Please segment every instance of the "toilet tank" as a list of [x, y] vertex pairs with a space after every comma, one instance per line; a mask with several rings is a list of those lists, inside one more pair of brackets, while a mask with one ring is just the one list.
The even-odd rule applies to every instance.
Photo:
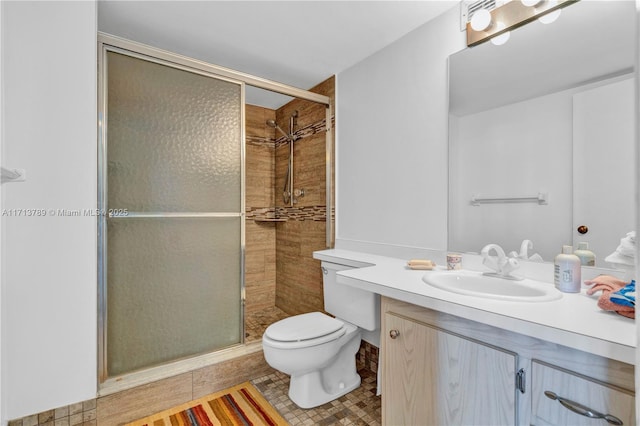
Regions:
[[366, 330], [372, 331], [378, 329], [380, 325], [380, 298], [377, 294], [343, 284], [338, 284], [337, 279], [336, 272], [355, 268], [354, 267], [327, 262], [322, 262], [324, 302], [325, 311], [340, 319], [344, 320]]

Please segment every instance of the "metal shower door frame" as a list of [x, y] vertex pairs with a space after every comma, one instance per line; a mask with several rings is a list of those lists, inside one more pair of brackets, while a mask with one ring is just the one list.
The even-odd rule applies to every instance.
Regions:
[[[103, 33], [98, 33], [98, 172], [98, 212], [107, 208], [106, 165], [106, 145], [107, 137], [106, 120], [107, 80], [106, 59], [108, 51], [120, 53], [190, 72], [241, 84], [242, 122], [244, 122], [245, 89], [244, 84], [292, 97], [323, 104], [325, 108], [326, 198], [326, 248], [333, 247], [333, 218], [332, 175], [333, 151], [332, 120], [333, 112], [330, 97], [259, 77], [218, 66], [119, 37]], [[106, 292], [106, 216], [98, 215], [97, 231], [98, 261], [98, 381], [101, 385], [108, 377], [107, 367]], [[241, 218], [241, 297], [244, 306], [245, 284], [244, 262], [245, 258], [245, 126], [242, 126], [241, 133], [242, 144], [241, 151], [242, 160], [241, 171], [241, 204], [239, 217]], [[212, 212], [212, 216], [220, 216]], [[243, 329], [240, 336], [244, 336]], [[244, 328], [244, 319], [241, 326]]]
[[245, 246], [245, 130], [244, 121], [245, 87], [243, 82], [214, 74], [207, 70], [194, 68], [184, 63], [170, 60], [165, 53], [164, 58], [150, 50], [137, 49], [135, 45], [121, 44], [117, 45], [101, 40], [98, 61], [99, 78], [98, 97], [99, 129], [98, 146], [98, 209], [97, 222], [98, 262], [98, 373], [99, 383], [103, 383], [109, 378], [107, 354], [108, 350], [107, 313], [107, 219], [111, 217], [107, 197], [108, 191], [107, 160], [108, 138], [107, 134], [108, 122], [107, 98], [108, 88], [108, 67], [107, 56], [109, 52], [117, 53], [169, 67], [238, 85], [240, 89], [240, 163], [240, 182], [241, 190], [239, 211], [226, 213], [214, 212], [177, 212], [149, 213], [129, 212], [126, 218], [177, 217], [235, 217], [240, 218], [240, 297], [238, 301], [240, 309], [240, 345], [244, 342]]

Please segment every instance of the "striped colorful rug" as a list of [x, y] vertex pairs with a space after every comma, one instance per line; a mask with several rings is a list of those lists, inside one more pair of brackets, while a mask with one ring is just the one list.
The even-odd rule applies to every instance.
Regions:
[[251, 383], [247, 382], [181, 405], [127, 424], [126, 426], [210, 426], [217, 425], [234, 426], [238, 425], [247, 426], [252, 425], [256, 426], [269, 425], [279, 426], [289, 424], [260, 393]]

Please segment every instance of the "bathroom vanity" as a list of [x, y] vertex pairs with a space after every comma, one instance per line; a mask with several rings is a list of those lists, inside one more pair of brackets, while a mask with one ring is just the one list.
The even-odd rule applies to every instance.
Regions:
[[[361, 267], [338, 273], [338, 283], [365, 289], [381, 295], [381, 348], [383, 425], [424, 424], [556, 425], [635, 424], [634, 372], [635, 352], [635, 321], [599, 309], [596, 304], [597, 297], [584, 294], [563, 294], [562, 299], [538, 303], [502, 301], [456, 294], [427, 285], [421, 278], [428, 272], [408, 270], [405, 260], [342, 250], [326, 250], [314, 254], [315, 258]], [[605, 419], [588, 418], [605, 415]]]
[[460, 318], [444, 313], [384, 297], [381, 305], [383, 314], [381, 347], [383, 372], [382, 392], [383, 398], [383, 423], [388, 425], [411, 424], [447, 424], [451, 425], [476, 424], [500, 425], [521, 424], [544, 425], [551, 424], [560, 425], [599, 424], [592, 419], [576, 414], [545, 395], [545, 390], [605, 414], [615, 415], [625, 425], [635, 424], [633, 366], [613, 360]]

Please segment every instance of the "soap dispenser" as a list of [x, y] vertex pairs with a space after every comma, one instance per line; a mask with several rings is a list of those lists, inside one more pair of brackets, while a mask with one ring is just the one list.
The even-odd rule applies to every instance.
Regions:
[[588, 249], [588, 242], [578, 242], [578, 249], [573, 253], [579, 258], [582, 265], [589, 266], [595, 266], [595, 260], [596, 258], [594, 253]]
[[572, 253], [573, 249], [572, 245], [563, 245], [562, 253], [557, 255], [554, 262], [554, 284], [561, 292], [574, 293], [580, 292], [581, 286], [581, 265], [580, 258]]

